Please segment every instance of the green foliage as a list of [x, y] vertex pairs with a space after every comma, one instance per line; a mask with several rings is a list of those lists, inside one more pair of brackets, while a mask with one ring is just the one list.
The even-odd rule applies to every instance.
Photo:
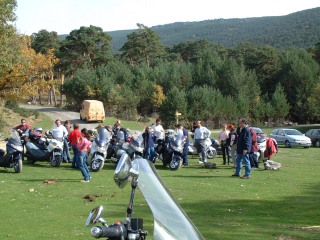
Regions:
[[128, 63], [132, 65], [141, 63], [145, 63], [148, 67], [151, 61], [155, 58], [160, 56], [164, 54], [164, 46], [160, 43], [160, 39], [158, 35], [154, 31], [147, 27], [142, 24], [137, 24], [138, 30], [127, 35], [128, 40], [122, 47], [120, 50], [123, 52], [121, 55], [124, 60]]
[[60, 61], [57, 67], [61, 69], [67, 75], [75, 73], [79, 69], [85, 65], [95, 67], [100, 66], [105, 64], [112, 58], [111, 53], [111, 49], [110, 42], [111, 38], [108, 34], [103, 32], [102, 28], [90, 25], [90, 27], [80, 27], [80, 29], [71, 31], [70, 34], [61, 44], [58, 57]]
[[48, 32], [47, 30], [43, 29], [37, 33], [33, 33], [31, 36], [32, 44], [31, 42], [31, 47], [38, 53], [47, 54], [50, 49], [55, 49], [56, 51], [59, 49], [60, 43], [60, 39], [57, 34], [57, 32]]
[[[222, 19], [208, 20], [197, 22], [181, 22], [151, 27], [160, 38], [162, 43], [169, 48], [188, 41], [202, 40], [217, 44], [220, 44], [228, 48], [235, 47], [240, 43], [251, 42], [260, 46], [265, 45], [271, 46], [275, 48], [284, 49], [290, 46], [305, 48], [312, 47], [315, 43], [319, 42], [320, 36], [319, 25], [320, 27], [320, 7], [301, 11], [284, 16], [232, 19]], [[112, 44], [113, 51], [117, 53], [126, 41], [127, 35], [135, 30], [122, 30], [109, 32], [113, 39]]]

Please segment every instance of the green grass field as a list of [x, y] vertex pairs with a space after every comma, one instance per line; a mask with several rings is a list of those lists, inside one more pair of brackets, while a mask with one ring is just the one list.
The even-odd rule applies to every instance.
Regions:
[[[274, 160], [283, 164], [281, 170], [277, 171], [253, 170], [251, 179], [247, 180], [230, 177], [234, 170], [227, 166], [221, 165], [223, 159], [219, 156], [213, 160], [217, 163], [218, 169], [205, 169], [198, 163], [196, 158], [190, 158], [190, 165], [177, 171], [162, 168], [161, 163], [156, 163], [156, 167], [165, 184], [206, 239], [287, 239], [292, 240], [301, 239], [320, 239], [320, 180], [319, 171], [320, 167], [319, 148], [312, 148], [308, 149], [298, 148], [290, 149], [280, 148], [279, 153], [274, 156]], [[106, 209], [103, 216], [109, 223], [125, 219], [125, 213], [129, 200], [130, 186], [124, 189], [118, 189], [113, 181], [114, 164], [108, 162], [100, 173], [92, 173], [92, 181], [86, 184], [80, 183], [81, 177], [80, 171], [71, 169], [69, 163], [64, 163], [58, 168], [51, 168], [47, 162], [39, 162], [33, 165], [25, 164], [22, 174], [15, 174], [13, 169], [5, 170], [1, 167], [0, 174], [1, 224], [0, 239], [90, 239], [90, 228], [83, 226], [90, 210], [98, 205], [104, 205]], [[144, 226], [151, 234], [153, 221], [150, 211], [140, 192], [137, 191], [134, 207], [133, 217], [144, 217]], [[95, 201], [90, 202], [83, 198], [89, 194], [96, 197]], [[53, 180], [53, 184], [48, 184], [45, 180]], [[147, 238], [152, 240], [152, 235]]]

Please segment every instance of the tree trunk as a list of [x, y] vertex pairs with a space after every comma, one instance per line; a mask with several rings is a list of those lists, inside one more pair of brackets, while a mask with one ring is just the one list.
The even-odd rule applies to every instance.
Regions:
[[57, 102], [55, 89], [54, 88], [52, 89], [53, 93], [54, 105], [57, 106]]
[[38, 89], [39, 103], [41, 106], [42, 104], [42, 100], [41, 91], [42, 90]]

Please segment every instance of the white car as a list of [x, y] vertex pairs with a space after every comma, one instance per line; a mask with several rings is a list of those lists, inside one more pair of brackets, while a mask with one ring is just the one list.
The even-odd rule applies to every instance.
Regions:
[[282, 129], [274, 129], [270, 135], [270, 137], [274, 138], [277, 141], [278, 145], [285, 145], [285, 147], [289, 147], [288, 148], [296, 146], [300, 146], [305, 148], [309, 148], [311, 145], [311, 139], [308, 137], [307, 137], [299, 131], [295, 129], [284, 129], [280, 128]]

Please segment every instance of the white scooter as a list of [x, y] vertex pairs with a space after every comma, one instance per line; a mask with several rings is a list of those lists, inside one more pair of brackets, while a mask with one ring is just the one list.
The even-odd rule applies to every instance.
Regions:
[[121, 157], [114, 174], [114, 179], [119, 188], [123, 188], [129, 180], [131, 183], [131, 193], [129, 203], [127, 210], [126, 219], [110, 225], [101, 217], [103, 210], [102, 206], [93, 209], [90, 213], [86, 222], [86, 227], [100, 222], [103, 226], [94, 226], [91, 230], [91, 236], [97, 238], [106, 238], [110, 240], [145, 240], [149, 232], [143, 229], [143, 219], [139, 218], [132, 218], [135, 189], [138, 187], [150, 208], [154, 219], [153, 240], [171, 240], [182, 239], [203, 240], [204, 238], [176, 201], [175, 201], [162, 181], [156, 170], [151, 162], [138, 156], [132, 161], [128, 154], [124, 153]]

